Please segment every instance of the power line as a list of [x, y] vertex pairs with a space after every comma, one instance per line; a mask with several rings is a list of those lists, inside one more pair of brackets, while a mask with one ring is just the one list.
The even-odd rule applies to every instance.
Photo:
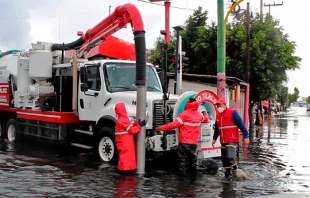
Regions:
[[275, 3], [275, 2], [272, 4], [264, 4], [265, 7], [269, 7], [269, 15], [271, 15], [271, 7], [278, 6], [282, 6], [283, 4], [283, 0], [282, 3]]
[[[194, 9], [180, 7], [174, 6], [170, 6], [171, 8], [183, 10], [190, 11], [194, 11]], [[144, 0], [138, 0], [138, 1], [146, 3], [155, 5], [160, 6], [165, 6], [163, 4], [155, 3]]]

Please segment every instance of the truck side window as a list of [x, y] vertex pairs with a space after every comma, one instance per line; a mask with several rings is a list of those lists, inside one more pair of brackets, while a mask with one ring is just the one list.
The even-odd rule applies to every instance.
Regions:
[[99, 70], [99, 66], [88, 66], [86, 70], [87, 76], [87, 83], [86, 81], [88, 89], [98, 91], [100, 91], [101, 85], [100, 75]]

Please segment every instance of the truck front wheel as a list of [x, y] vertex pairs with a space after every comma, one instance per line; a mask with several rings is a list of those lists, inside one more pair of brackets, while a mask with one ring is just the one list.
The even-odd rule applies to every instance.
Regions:
[[15, 119], [9, 119], [7, 123], [5, 128], [6, 132], [6, 138], [7, 138], [9, 142], [14, 142], [16, 139], [17, 134], [18, 130], [18, 125]]
[[97, 145], [97, 152], [99, 157], [102, 161], [107, 162], [115, 163], [117, 160], [117, 152], [113, 134], [114, 130], [108, 127], [103, 127], [98, 133], [97, 137], [96, 139], [98, 140]]

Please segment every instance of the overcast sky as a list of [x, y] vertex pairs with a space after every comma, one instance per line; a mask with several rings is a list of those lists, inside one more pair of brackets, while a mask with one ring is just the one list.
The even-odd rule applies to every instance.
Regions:
[[[71, 42], [77, 38], [77, 31], [85, 31], [95, 25], [108, 15], [110, 6], [112, 11], [119, 5], [130, 2], [136, 5], [141, 12], [145, 24], [147, 43], [148, 48], [153, 47], [160, 30], [164, 28], [164, 7], [150, 4], [136, 0], [92, 0], [90, 1], [82, 0], [0, 0], [0, 26], [2, 27], [0, 33], [0, 49], [28, 49], [31, 42], [41, 41], [56, 42]], [[309, 78], [310, 70], [310, 45], [309, 32], [310, 22], [307, 15], [309, 11], [310, 4], [310, 0], [283, 0], [284, 5], [280, 7], [271, 7], [271, 14], [278, 19], [291, 40], [296, 42], [297, 46], [296, 54], [303, 59], [300, 65], [300, 69], [289, 73], [289, 80], [288, 85], [291, 92], [295, 86], [299, 88], [301, 96], [310, 96], [310, 82]], [[217, 0], [172, 0], [172, 6], [186, 8], [186, 9], [171, 8], [171, 27], [178, 25], [182, 25], [190, 14], [192, 14], [192, 9], [196, 9], [199, 5], [208, 10], [209, 21], [216, 21]], [[117, 35], [123, 39], [132, 42], [133, 38], [129, 28], [120, 31]], [[251, 9], [255, 12], [259, 11], [260, 0], [251, 0]], [[241, 8], [245, 8], [247, 0], [241, 3]], [[263, 0], [266, 4], [275, 2], [272, 0]], [[227, 10], [230, 0], [225, 0]], [[268, 8], [264, 7], [264, 13], [268, 13]], [[276, 0], [277, 4], [283, 1]]]

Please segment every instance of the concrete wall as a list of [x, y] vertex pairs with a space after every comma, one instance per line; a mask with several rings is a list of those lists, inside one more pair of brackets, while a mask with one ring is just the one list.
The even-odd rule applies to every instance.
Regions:
[[[194, 91], [198, 92], [206, 89], [210, 90], [216, 93], [216, 86], [205, 83], [199, 82], [195, 82], [183, 80], [182, 85], [182, 93], [183, 93], [187, 91]], [[170, 80], [169, 83], [168, 89], [170, 93], [174, 93], [174, 80]]]

